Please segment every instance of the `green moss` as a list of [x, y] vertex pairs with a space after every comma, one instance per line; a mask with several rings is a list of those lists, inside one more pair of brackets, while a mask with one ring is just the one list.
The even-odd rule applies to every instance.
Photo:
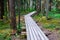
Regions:
[[[60, 28], [60, 15], [58, 14], [51, 14], [53, 13], [49, 14], [49, 17], [53, 18], [51, 20], [47, 20], [46, 17], [46, 16], [39, 17], [41, 16], [39, 15], [38, 17], [37, 15], [33, 16], [34, 20], [38, 21], [37, 22], [42, 24], [43, 28], [51, 30], [53, 30], [57, 28]], [[54, 16], [53, 17], [53, 15], [54, 15]]]

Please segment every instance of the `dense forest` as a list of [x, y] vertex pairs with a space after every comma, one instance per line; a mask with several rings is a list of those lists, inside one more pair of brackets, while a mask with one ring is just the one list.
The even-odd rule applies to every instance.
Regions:
[[[38, 26], [40, 27], [44, 34], [49, 38], [49, 40], [60, 40], [60, 0], [0, 0], [0, 40], [26, 40], [27, 39], [27, 32], [26, 31], [27, 29], [26, 29], [26, 23], [25, 23], [25, 20], [24, 17], [26, 15], [34, 11], [36, 11], [36, 13], [32, 15], [32, 17]], [[29, 21], [29, 20], [28, 21]], [[41, 27], [40, 26], [41, 26]]]

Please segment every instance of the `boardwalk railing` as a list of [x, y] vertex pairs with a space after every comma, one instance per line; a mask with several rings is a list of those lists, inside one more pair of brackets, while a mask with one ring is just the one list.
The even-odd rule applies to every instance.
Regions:
[[37, 11], [33, 11], [35, 12], [32, 12], [24, 16], [25, 20], [26, 27], [27, 35], [27, 40], [49, 40], [42, 31], [36, 23], [32, 18], [31, 15], [35, 13]]

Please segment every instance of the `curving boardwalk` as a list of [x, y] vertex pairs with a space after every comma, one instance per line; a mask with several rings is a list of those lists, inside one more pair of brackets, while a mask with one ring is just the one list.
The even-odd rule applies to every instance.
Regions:
[[36, 23], [32, 18], [31, 15], [32, 15], [37, 12], [35, 11], [32, 12], [24, 16], [25, 20], [26, 27], [27, 35], [27, 40], [49, 40], [42, 31]]

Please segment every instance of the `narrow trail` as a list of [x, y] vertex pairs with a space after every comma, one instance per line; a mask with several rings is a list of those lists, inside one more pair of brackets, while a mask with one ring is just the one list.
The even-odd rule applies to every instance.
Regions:
[[27, 35], [27, 40], [49, 40], [45, 35], [40, 28], [32, 18], [31, 15], [32, 15], [37, 12], [35, 11], [32, 12], [24, 16], [25, 20], [26, 27]]

